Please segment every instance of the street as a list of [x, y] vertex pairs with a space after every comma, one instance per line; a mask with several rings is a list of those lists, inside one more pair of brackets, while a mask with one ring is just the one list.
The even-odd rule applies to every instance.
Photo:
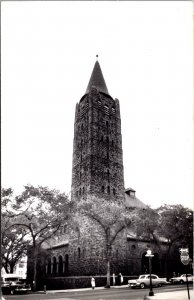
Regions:
[[[4, 295], [5, 300], [42, 300], [40, 299], [49, 300], [49, 299], [56, 300], [73, 300], [77, 299], [84, 300], [102, 300], [106, 299], [115, 300], [143, 300], [145, 295], [146, 297], [149, 293], [149, 289], [131, 289], [127, 287], [121, 288], [101, 289], [89, 290], [69, 291], [53, 293], [50, 292], [46, 294], [42, 293], [35, 293], [24, 295], [18, 294], [20, 295]], [[186, 285], [171, 285], [171, 286], [156, 288], [155, 287], [154, 292], [161, 292], [159, 293], [181, 290], [185, 290], [185, 294], [187, 294]], [[190, 285], [190, 290], [192, 289], [192, 285]]]

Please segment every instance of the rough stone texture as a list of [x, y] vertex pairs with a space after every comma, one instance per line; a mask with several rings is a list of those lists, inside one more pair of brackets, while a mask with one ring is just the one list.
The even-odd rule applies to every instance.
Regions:
[[85, 95], [76, 107], [75, 121], [74, 126], [74, 140], [73, 155], [72, 178], [72, 197], [79, 201], [83, 198], [87, 198], [93, 195], [109, 200], [113, 200], [123, 202], [125, 198], [124, 193], [123, 158], [122, 155], [122, 145], [121, 126], [119, 100], [114, 100], [108, 95], [100, 93], [96, 88], [92, 88], [89, 94]]

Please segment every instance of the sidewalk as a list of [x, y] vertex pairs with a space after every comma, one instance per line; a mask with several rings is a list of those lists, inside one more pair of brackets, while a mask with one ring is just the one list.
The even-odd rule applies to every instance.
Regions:
[[[46, 292], [47, 294], [58, 293], [62, 293], [66, 292], [64, 293], [72, 292], [87, 291], [92, 290], [92, 288], [81, 288], [77, 289], [73, 289], [57, 290], [47, 290]], [[124, 288], [129, 286], [127, 285], [123, 285], [121, 286], [111, 286], [111, 289], [119, 289]], [[106, 289], [108, 288], [102, 287], [95, 287], [95, 290], [99, 290]], [[44, 293], [42, 290], [40, 293]]]
[[[153, 296], [145, 296], [147, 297], [143, 299], [146, 300], [188, 300], [188, 294], [187, 290], [181, 290], [179, 291], [172, 291], [164, 293], [155, 293], [155, 295]], [[190, 300], [194, 300], [194, 293], [192, 288], [190, 291]]]
[[[184, 290], [175, 291], [171, 291], [160, 293], [155, 292], [154, 296], [143, 296], [145, 297], [141, 300], [188, 300], [188, 293], [186, 289]], [[77, 289], [73, 289], [55, 290], [47, 290], [46, 293], [47, 294], [62, 293], [77, 292], [84, 291], [88, 291], [92, 289], [93, 288], [81, 288]], [[121, 289], [129, 286], [127, 285], [123, 285], [121, 286], [111, 286], [111, 289]], [[194, 293], [193, 289], [190, 288], [189, 293], [190, 291], [190, 300], [194, 300]], [[106, 289], [108, 288], [102, 287], [96, 287], [95, 290], [101, 290]], [[37, 293], [44, 293], [44, 291], [40, 291]], [[149, 294], [148, 290], [147, 291]]]

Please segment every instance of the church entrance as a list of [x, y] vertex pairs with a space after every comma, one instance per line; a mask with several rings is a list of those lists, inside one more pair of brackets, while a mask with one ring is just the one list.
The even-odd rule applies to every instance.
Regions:
[[[160, 262], [158, 253], [153, 253], [154, 257], [152, 259], [152, 273], [158, 275], [160, 274]], [[149, 261], [148, 257], [146, 257], [147, 252], [145, 252], [142, 254], [141, 265], [141, 270], [142, 274], [148, 274], [149, 272]]]

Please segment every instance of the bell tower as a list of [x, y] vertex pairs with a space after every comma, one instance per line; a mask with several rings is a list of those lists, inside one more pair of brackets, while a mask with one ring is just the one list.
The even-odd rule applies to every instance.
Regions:
[[72, 184], [71, 189], [72, 197], [78, 201], [82, 199], [90, 197], [91, 195], [111, 201], [123, 202], [125, 198], [124, 191], [123, 159], [120, 111], [119, 100], [111, 97], [108, 91], [98, 59], [95, 64], [85, 93], [76, 105], [75, 114], [74, 130], [73, 153], [72, 176]]

